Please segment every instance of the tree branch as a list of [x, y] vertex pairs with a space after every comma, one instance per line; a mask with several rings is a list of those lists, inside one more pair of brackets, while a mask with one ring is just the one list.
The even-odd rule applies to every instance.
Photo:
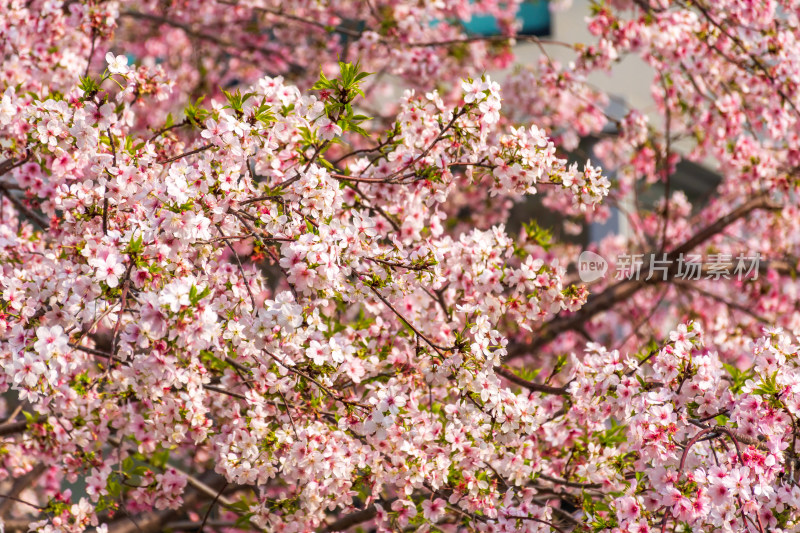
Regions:
[[[529, 343], [516, 345], [508, 350], [507, 361], [531, 352], [547, 344], [562, 333], [575, 330], [594, 316], [609, 309], [615, 304], [628, 299], [645, 287], [654, 285], [664, 281], [662, 277], [654, 276], [648, 280], [623, 280], [612, 285], [600, 293], [590, 296], [584, 306], [574, 313], [567, 315], [558, 315], [542, 326], [536, 333], [535, 339]], [[762, 193], [758, 195], [699, 231], [693, 236], [667, 254], [667, 260], [670, 264], [665, 281], [671, 281], [677, 273], [677, 260], [681, 254], [685, 254], [722, 231], [733, 223], [756, 210], [763, 209], [775, 210], [781, 207], [770, 202], [766, 194]]]
[[497, 374], [514, 383], [535, 392], [540, 392], [546, 394], [551, 394], [569, 396], [569, 392], [566, 390], [566, 386], [556, 387], [535, 383], [521, 378], [512, 371], [496, 365], [494, 369]]

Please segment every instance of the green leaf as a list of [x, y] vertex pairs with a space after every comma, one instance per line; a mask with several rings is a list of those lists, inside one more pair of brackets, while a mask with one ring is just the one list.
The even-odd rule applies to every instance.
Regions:
[[238, 529], [250, 529], [250, 519], [255, 513], [247, 513], [238, 517], [235, 523], [235, 527]]
[[193, 285], [190, 289], [189, 297], [192, 306], [196, 306], [202, 298], [203, 299], [211, 293], [210, 287], [206, 287], [199, 293], [197, 287]]
[[86, 98], [90, 98], [99, 91], [100, 87], [99, 83], [91, 77], [87, 76], [81, 76], [80, 79], [79, 88], [85, 93], [84, 96]]
[[122, 486], [120, 482], [116, 478], [116, 476], [109, 476], [107, 480], [107, 489], [111, 497], [115, 499], [119, 498], [121, 494]]
[[255, 93], [250, 92], [242, 95], [239, 89], [232, 93], [227, 91], [223, 89], [222, 91], [228, 101], [229, 105], [225, 106], [232, 109], [235, 111], [242, 112], [244, 104], [250, 97], [255, 96]]
[[194, 103], [186, 107], [184, 113], [188, 122], [196, 127], [202, 127], [202, 123], [205, 121], [209, 114], [209, 112], [201, 107], [201, 104], [205, 97], [200, 97]]
[[231, 503], [228, 507], [240, 513], [245, 513], [249, 511], [249, 505], [246, 501], [242, 500], [237, 500]]
[[640, 351], [635, 354], [635, 356], [640, 362], [651, 356], [651, 355], [659, 350], [659, 346], [657, 342], [652, 338]]
[[226, 362], [214, 355], [212, 351], [206, 350], [202, 350], [199, 355], [200, 360], [207, 369], [222, 373], [228, 366]]
[[780, 387], [779, 389], [776, 378], [777, 376], [777, 370], [776, 372], [766, 377], [762, 377], [761, 381], [758, 386], [752, 393], [765, 396], [777, 395], [780, 391]]
[[552, 232], [549, 230], [541, 227], [536, 220], [532, 219], [528, 222], [522, 224], [528, 240], [530, 240], [541, 246], [546, 251], [548, 251], [552, 245]]
[[601, 444], [605, 446], [612, 446], [627, 441], [627, 436], [624, 432], [628, 425], [618, 425], [615, 420], [611, 419], [611, 428], [598, 434], [598, 439]]
[[732, 382], [730, 388], [731, 392], [735, 393], [739, 393], [747, 380], [752, 379], [755, 375], [754, 371], [750, 369], [743, 371], [730, 364], [722, 363], [724, 368], [730, 375]]
[[567, 362], [567, 354], [562, 354], [558, 356], [555, 366], [550, 376], [551, 377], [557, 375], [565, 366]]
[[130, 255], [140, 254], [143, 250], [143, 236], [141, 235], [136, 238], [130, 240], [126, 252]]
[[336, 89], [330, 80], [328, 80], [321, 68], [319, 80], [312, 86], [312, 90]]
[[534, 381], [541, 372], [542, 368], [531, 369], [524, 367], [515, 369], [516, 373], [519, 377], [528, 381]]
[[170, 455], [170, 450], [162, 448], [151, 455], [149, 462], [156, 468], [164, 468], [166, 465]]

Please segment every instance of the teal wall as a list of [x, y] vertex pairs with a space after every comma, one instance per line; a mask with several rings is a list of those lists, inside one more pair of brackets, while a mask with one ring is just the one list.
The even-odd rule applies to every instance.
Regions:
[[[517, 14], [517, 18], [522, 20], [523, 24], [520, 34], [528, 35], [548, 35], [550, 32], [550, 11], [546, 0], [530, 0], [522, 3]], [[469, 23], [464, 23], [464, 26], [469, 33], [481, 35], [495, 35], [500, 33], [495, 18], [491, 16], [474, 16]]]

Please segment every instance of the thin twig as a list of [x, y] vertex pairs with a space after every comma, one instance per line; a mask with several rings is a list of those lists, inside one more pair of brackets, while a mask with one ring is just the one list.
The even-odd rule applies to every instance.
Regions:
[[217, 224], [216, 227], [227, 246], [235, 258], [239, 271], [242, 277], [242, 280], [250, 299], [252, 307], [252, 312], [255, 312], [257, 308], [256, 301], [250, 288], [248, 280], [244, 271], [243, 266], [237, 252], [235, 250], [230, 242], [228, 241], [219, 224]]
[[535, 392], [566, 396], [570, 396], [566, 386], [556, 387], [535, 383], [524, 379], [518, 376], [513, 372], [497, 365], [494, 369], [497, 374], [516, 384]]
[[202, 533], [211, 513], [212, 510], [221, 496], [225, 489], [228, 487], [229, 483], [230, 482], [226, 481], [210, 504], [201, 524], [200, 525], [199, 532]]
[[418, 336], [437, 352], [440, 356], [444, 358], [444, 351], [451, 351], [455, 349], [455, 347], [443, 347], [433, 343], [428, 337], [423, 334], [393, 306], [381, 295], [377, 289], [365, 283], [365, 286], [369, 288], [390, 310]]
[[158, 161], [159, 164], [167, 164], [188, 156], [196, 154], [206, 150], [213, 147], [213, 144], [208, 144], [193, 150], [186, 152], [163, 161]]

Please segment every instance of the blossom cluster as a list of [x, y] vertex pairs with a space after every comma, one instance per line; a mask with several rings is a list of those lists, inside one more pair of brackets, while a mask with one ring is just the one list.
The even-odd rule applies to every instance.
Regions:
[[[796, 438], [800, 388], [796, 208], [800, 151], [797, 140], [800, 41], [795, 2], [774, 0], [675, 3], [619, 0], [596, 5], [587, 24], [597, 43], [574, 47], [575, 61], [561, 64], [549, 58], [544, 41], [532, 39], [544, 51], [536, 69], [519, 68], [501, 85], [483, 71], [512, 62], [518, 1], [283, 1], [81, 2], [5, 0], [0, 12], [0, 360], [0, 517], [7, 531], [78, 532], [212, 528], [296, 532], [350, 529], [501, 532], [800, 531]], [[612, 235], [593, 245], [605, 257], [650, 253], [673, 260], [699, 252], [728, 257], [745, 248], [759, 253], [758, 275], [714, 284], [684, 283], [669, 270], [651, 280], [604, 280], [588, 289], [575, 278], [578, 246], [560, 238], [609, 217], [612, 208], [630, 224], [630, 236]], [[664, 131], [641, 109], [607, 117], [607, 99], [586, 81], [627, 55], [640, 55], [656, 72], [652, 90]], [[688, 159], [717, 159], [723, 177], [716, 198], [698, 210], [669, 182], [679, 142], [690, 145]], [[556, 234], [511, 215], [533, 197], [561, 216]], [[481, 15], [495, 15], [502, 35], [484, 39], [464, 33], [462, 23]], [[663, 182], [664, 199], [643, 206], [648, 188]], [[587, 157], [579, 140], [592, 134], [602, 138]]]

